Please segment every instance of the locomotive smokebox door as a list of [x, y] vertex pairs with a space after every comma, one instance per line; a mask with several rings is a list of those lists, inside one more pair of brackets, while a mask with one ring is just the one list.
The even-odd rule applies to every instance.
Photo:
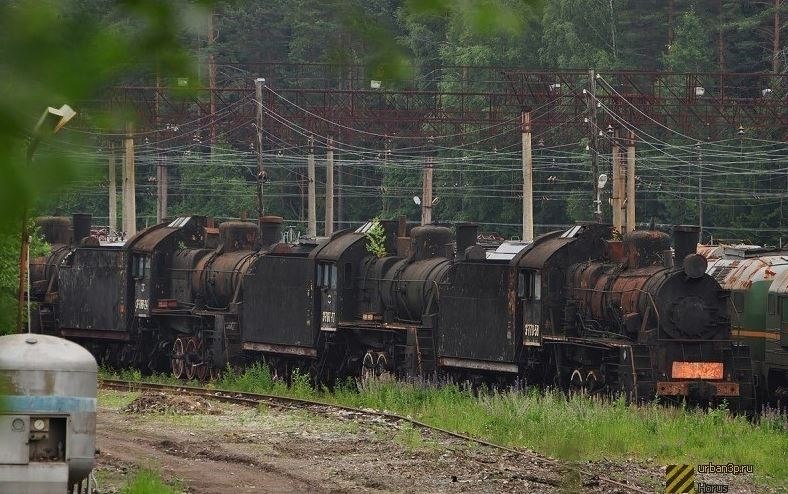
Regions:
[[541, 276], [539, 271], [533, 270], [521, 270], [518, 276], [517, 289], [517, 296], [521, 300], [523, 313], [523, 345], [528, 346], [541, 346]]

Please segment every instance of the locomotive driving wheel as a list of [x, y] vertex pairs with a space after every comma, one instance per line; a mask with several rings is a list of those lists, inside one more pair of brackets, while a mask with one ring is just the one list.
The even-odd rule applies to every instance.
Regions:
[[207, 364], [204, 358], [205, 353], [204, 348], [204, 340], [201, 338], [195, 337], [196, 344], [197, 348], [197, 360], [195, 363], [195, 372], [196, 376], [199, 381], [206, 381], [209, 377], [209, 369]]
[[569, 382], [569, 392], [573, 394], [578, 393], [582, 393], [584, 390], [584, 381], [583, 376], [580, 369], [574, 369], [571, 375]]
[[187, 380], [193, 380], [197, 374], [198, 360], [199, 360], [198, 353], [198, 345], [197, 341], [193, 336], [186, 341], [186, 356], [185, 375]]
[[177, 379], [181, 379], [184, 375], [185, 359], [185, 352], [183, 338], [177, 337], [174, 342], [171, 354], [171, 367], [173, 376]]
[[389, 369], [388, 359], [385, 353], [380, 353], [377, 357], [375, 368], [375, 376], [378, 378], [382, 378], [384, 379], [388, 377], [389, 373], [388, 369]]
[[375, 358], [371, 351], [367, 351], [364, 356], [362, 363], [361, 374], [361, 378], [362, 384], [374, 378], [376, 371], [376, 367]]

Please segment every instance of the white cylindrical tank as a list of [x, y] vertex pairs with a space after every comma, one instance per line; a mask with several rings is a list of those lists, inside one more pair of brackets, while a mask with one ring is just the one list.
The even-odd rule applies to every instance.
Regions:
[[96, 413], [97, 365], [93, 356], [78, 344], [56, 337], [38, 334], [17, 334], [0, 337], [0, 449], [0, 492], [11, 492], [23, 494], [63, 493], [84, 482], [94, 466]]

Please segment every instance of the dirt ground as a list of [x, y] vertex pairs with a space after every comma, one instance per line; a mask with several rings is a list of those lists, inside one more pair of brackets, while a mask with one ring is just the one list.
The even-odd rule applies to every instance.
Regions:
[[[117, 492], [133, 469], [140, 466], [154, 468], [168, 481], [176, 481], [185, 492], [199, 494], [279, 492], [352, 493], [460, 492], [619, 493], [630, 492], [588, 476], [579, 476], [562, 465], [536, 454], [525, 457], [474, 444], [437, 433], [415, 429], [407, 424], [392, 424], [383, 420], [340, 411], [317, 414], [301, 410], [283, 410], [264, 406], [257, 409], [216, 402], [198, 407], [187, 401], [168, 402], [164, 397], [141, 397], [137, 394], [101, 391], [97, 424], [98, 472], [99, 489], [102, 494]], [[663, 492], [664, 467], [631, 462], [603, 462], [579, 464], [584, 469], [636, 486], [647, 492]], [[741, 482], [729, 492], [765, 492], [761, 489], [749, 491], [747, 482]], [[208, 414], [193, 413], [208, 408]]]

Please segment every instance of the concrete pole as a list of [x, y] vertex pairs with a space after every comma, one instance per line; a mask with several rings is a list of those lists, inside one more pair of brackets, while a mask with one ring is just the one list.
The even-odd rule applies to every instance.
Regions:
[[308, 170], [308, 225], [307, 236], [312, 238], [316, 237], [317, 232], [316, 217], [316, 200], [315, 177], [316, 172], [315, 167], [314, 142], [314, 137], [310, 136], [309, 139]]
[[421, 209], [422, 213], [421, 225], [423, 226], [431, 223], [432, 222], [433, 180], [433, 173], [434, 165], [432, 156], [428, 156], [423, 169], [423, 188]]
[[614, 129], [611, 140], [612, 176], [612, 193], [611, 197], [612, 215], [612, 222], [613, 226], [619, 233], [623, 233], [623, 220], [622, 209], [624, 190], [621, 156], [618, 139], [619, 139], [619, 129]]
[[117, 208], [116, 185], [116, 174], [115, 151], [115, 147], [114, 142], [110, 141], [108, 144], [108, 199], [108, 219], [109, 231], [110, 237], [117, 232]]
[[626, 223], [628, 232], [636, 230], [636, 213], [635, 208], [636, 204], [635, 181], [635, 133], [630, 131], [627, 143], [627, 159], [626, 182]]
[[534, 237], [533, 216], [533, 172], [532, 149], [531, 120], [530, 112], [522, 112], [522, 161], [523, 183], [522, 235], [523, 240], [528, 241], [532, 241]]
[[208, 44], [208, 72], [210, 101], [209, 105], [210, 119], [210, 149], [211, 157], [213, 157], [216, 144], [217, 128], [215, 116], [216, 114], [216, 76], [217, 72], [214, 51], [214, 46], [218, 36], [217, 14], [211, 12], [209, 19], [207, 42]]
[[165, 156], [159, 155], [157, 159], [157, 222], [161, 223], [167, 215], [168, 191], [168, 176]]
[[263, 165], [263, 113], [262, 90], [265, 80], [264, 78], [255, 78], [256, 119], [257, 157], [258, 176], [257, 177], [257, 198], [258, 216], [264, 216], [263, 184], [266, 180], [266, 174]]
[[[590, 91], [591, 97], [590, 101], [591, 107], [590, 138], [592, 185], [592, 201], [598, 202], [599, 198], [598, 179], [599, 174], [598, 165], [598, 140], [597, 117], [596, 84], [596, 74], [594, 70], [590, 68], [589, 73]], [[594, 216], [597, 223], [601, 223], [602, 220], [601, 209], [597, 203], [597, 209]]]
[[339, 230], [341, 230], [344, 219], [344, 198], [343, 194], [344, 190], [344, 176], [342, 170], [341, 159], [335, 159], [336, 175], [336, 199], [335, 203], [336, 215], [336, 225]]
[[[157, 209], [156, 213], [157, 219], [157, 223], [161, 223], [167, 215], [167, 176], [166, 163], [158, 141], [156, 145], [156, 155], [157, 165], [156, 169], [157, 199]], [[156, 137], [157, 141], [161, 140], [161, 126], [160, 107], [161, 95], [160, 78], [157, 71], [156, 78], [155, 107], [155, 115]]]
[[329, 236], [333, 233], [334, 201], [334, 172], [333, 139], [329, 136], [327, 143], [326, 179], [325, 208], [325, 235]]
[[126, 130], [126, 136], [124, 140], [125, 156], [123, 170], [123, 187], [122, 191], [123, 199], [123, 208], [122, 212], [123, 220], [123, 229], [127, 239], [136, 234], [136, 201], [135, 164], [133, 130], [133, 125], [128, 122]]

